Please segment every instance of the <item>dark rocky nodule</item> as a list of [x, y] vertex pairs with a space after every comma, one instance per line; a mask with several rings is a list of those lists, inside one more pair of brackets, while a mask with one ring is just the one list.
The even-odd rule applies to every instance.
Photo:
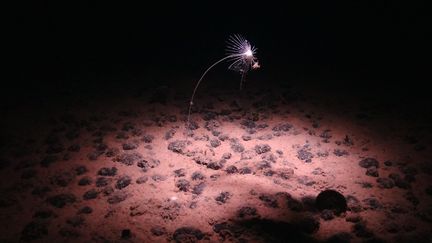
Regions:
[[339, 214], [347, 211], [347, 202], [344, 196], [340, 193], [334, 190], [326, 190], [321, 192], [320, 192], [316, 198], [315, 203], [316, 207], [321, 211], [326, 210], [333, 210], [335, 214]]

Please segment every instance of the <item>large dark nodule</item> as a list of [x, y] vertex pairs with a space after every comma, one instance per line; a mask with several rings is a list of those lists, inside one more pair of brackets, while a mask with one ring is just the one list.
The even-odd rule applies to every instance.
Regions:
[[316, 206], [320, 211], [323, 210], [327, 209], [332, 210], [337, 214], [344, 213], [347, 209], [347, 203], [345, 197], [340, 193], [334, 190], [327, 190], [320, 192], [316, 198], [315, 202]]

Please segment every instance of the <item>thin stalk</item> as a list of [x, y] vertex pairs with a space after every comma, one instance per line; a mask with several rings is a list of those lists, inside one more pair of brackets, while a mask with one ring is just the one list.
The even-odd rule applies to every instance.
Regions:
[[233, 55], [229, 55], [219, 60], [213, 64], [204, 72], [199, 80], [196, 85], [194, 89], [189, 103], [189, 106], [187, 120], [186, 126], [188, 130], [190, 126], [190, 118], [193, 101], [195, 94], [202, 80], [207, 73], [215, 66], [226, 59], [236, 57], [244, 55], [245, 54], [231, 54]]
[[240, 90], [241, 92], [243, 85], [243, 84], [246, 74], [245, 72], [242, 72], [240, 83], [239, 91]]

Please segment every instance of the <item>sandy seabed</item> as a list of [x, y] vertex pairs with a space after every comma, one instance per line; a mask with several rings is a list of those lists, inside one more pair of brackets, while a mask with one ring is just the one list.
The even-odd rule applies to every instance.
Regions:
[[[42, 242], [432, 242], [432, 171], [430, 125], [417, 114], [402, 113], [394, 107], [380, 106], [367, 99], [354, 101], [331, 95], [320, 96], [290, 88], [276, 90], [251, 90], [247, 86], [244, 91], [207, 92], [203, 90], [196, 99], [189, 133], [185, 126], [187, 99], [170, 91], [144, 92], [137, 95], [122, 94], [115, 97], [75, 98], [69, 101], [24, 107], [5, 113], [0, 157], [1, 193], [0, 202], [1, 242], [33, 241]], [[346, 204], [330, 197], [330, 206], [323, 210], [316, 202], [317, 195], [328, 188], [344, 195]]]

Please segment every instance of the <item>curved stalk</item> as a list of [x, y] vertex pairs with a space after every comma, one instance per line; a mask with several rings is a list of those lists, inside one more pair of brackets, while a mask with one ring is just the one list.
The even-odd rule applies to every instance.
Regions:
[[207, 73], [215, 66], [226, 59], [236, 57], [244, 55], [245, 54], [234, 54], [227, 56], [219, 60], [213, 64], [204, 72], [199, 80], [196, 85], [194, 89], [189, 103], [189, 106], [187, 120], [186, 126], [188, 130], [190, 126], [190, 119], [191, 111], [195, 94], [202, 80]]

